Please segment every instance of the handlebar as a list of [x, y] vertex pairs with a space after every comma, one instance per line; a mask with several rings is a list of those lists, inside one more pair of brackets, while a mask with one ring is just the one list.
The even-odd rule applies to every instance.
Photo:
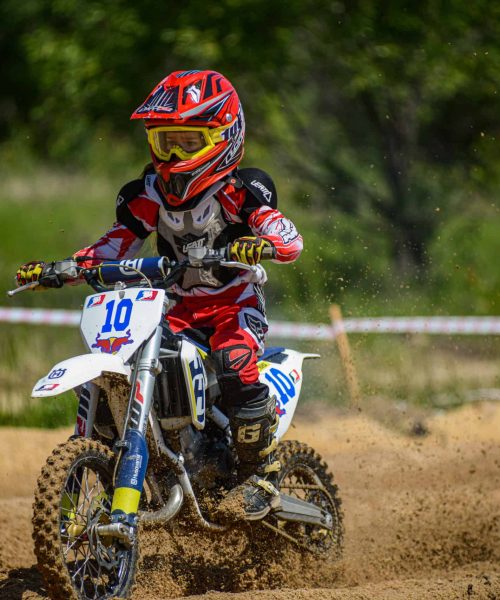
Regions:
[[[152, 257], [133, 259], [105, 261], [98, 265], [88, 268], [79, 267], [77, 262], [71, 259], [60, 261], [47, 265], [47, 274], [43, 274], [39, 281], [30, 283], [7, 292], [8, 296], [12, 297], [16, 294], [43, 285], [45, 277], [50, 278], [52, 287], [61, 287], [64, 282], [75, 281], [82, 275], [88, 284], [97, 292], [107, 291], [109, 287], [120, 282], [124, 284], [136, 285], [142, 282], [153, 288], [152, 282], [166, 288], [170, 287], [180, 279], [187, 268], [208, 268], [214, 266], [221, 266], [256, 272], [258, 267], [235, 261], [228, 260], [228, 248], [214, 249], [203, 247], [189, 250], [187, 258], [181, 261], [171, 261], [166, 257]], [[262, 259], [274, 259], [274, 248], [264, 248]], [[53, 285], [56, 277], [57, 284]]]

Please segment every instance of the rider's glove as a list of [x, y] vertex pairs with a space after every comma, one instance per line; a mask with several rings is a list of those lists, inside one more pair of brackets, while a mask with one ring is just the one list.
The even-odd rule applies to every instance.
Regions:
[[43, 273], [44, 268], [46, 265], [46, 263], [42, 261], [32, 261], [21, 266], [17, 271], [16, 275], [17, 285], [22, 286], [39, 280]]
[[274, 253], [274, 247], [271, 242], [263, 238], [252, 236], [244, 236], [237, 239], [229, 245], [229, 254], [231, 259], [240, 262], [250, 265], [257, 265], [262, 259], [265, 249], [270, 249], [265, 252], [273, 257]]
[[40, 290], [52, 287], [58, 288], [63, 285], [60, 279], [54, 269], [54, 263], [50, 263], [48, 264], [42, 261], [32, 261], [21, 266], [17, 271], [16, 276], [17, 284], [19, 287], [34, 282], [40, 282], [40, 285], [33, 289]]

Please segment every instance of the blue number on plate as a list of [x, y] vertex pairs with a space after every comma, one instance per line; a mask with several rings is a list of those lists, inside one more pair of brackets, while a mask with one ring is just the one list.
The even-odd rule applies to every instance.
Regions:
[[280, 401], [284, 406], [295, 394], [295, 385], [289, 377], [277, 368], [272, 368], [265, 374], [265, 378], [274, 385], [280, 396]]
[[105, 305], [106, 311], [106, 318], [102, 330], [103, 333], [111, 333], [113, 326], [116, 331], [124, 331], [129, 326], [130, 322], [133, 305], [132, 300], [125, 298], [119, 302], [116, 308], [116, 312], [113, 319], [115, 300], [110, 301]]

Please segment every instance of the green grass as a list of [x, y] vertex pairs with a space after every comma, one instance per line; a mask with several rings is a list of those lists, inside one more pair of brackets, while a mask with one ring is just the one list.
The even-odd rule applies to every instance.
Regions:
[[53, 365], [72, 356], [82, 354], [86, 352], [77, 328], [53, 327], [29, 325], [0, 324], [0, 338], [2, 342], [0, 346], [0, 411], [6, 413], [16, 413], [29, 404], [31, 392], [35, 383], [49, 372]]
[[56, 260], [64, 258], [98, 239], [114, 221], [114, 207], [117, 190], [107, 181], [93, 182], [91, 187], [86, 186], [86, 179], [79, 177], [54, 177], [55, 181], [43, 173], [28, 182], [15, 179], [7, 180], [3, 186], [0, 201], [0, 222], [3, 226], [0, 247], [0, 296], [4, 297], [3, 305], [20, 306], [44, 306], [76, 308], [88, 291], [83, 285], [78, 289], [51, 290], [41, 293], [28, 292], [20, 294], [9, 300], [3, 294], [14, 286], [14, 276], [19, 265], [31, 260]]
[[16, 412], [0, 411], [0, 426], [26, 427], [49, 428], [55, 428], [73, 425], [76, 421], [76, 417], [78, 402], [75, 394], [70, 391], [60, 396], [29, 402]]

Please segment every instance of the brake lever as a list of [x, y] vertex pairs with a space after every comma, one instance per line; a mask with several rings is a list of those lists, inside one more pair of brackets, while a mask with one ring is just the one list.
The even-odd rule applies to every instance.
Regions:
[[31, 282], [24, 285], [20, 286], [15, 289], [7, 291], [7, 296], [12, 297], [17, 294], [21, 292], [26, 291], [30, 289], [33, 289], [40, 285], [39, 281], [34, 281], [36, 282]]
[[254, 273], [257, 272], [257, 265], [250, 265], [236, 261], [220, 261], [219, 264], [226, 267], [237, 268], [250, 271]]

